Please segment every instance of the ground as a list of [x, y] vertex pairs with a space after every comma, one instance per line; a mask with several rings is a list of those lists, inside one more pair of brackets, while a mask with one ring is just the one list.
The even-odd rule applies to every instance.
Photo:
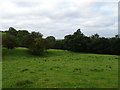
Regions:
[[17, 48], [13, 50], [9, 50], [4, 48], [3, 51], [3, 77], [3, 88], [117, 88], [118, 86], [118, 56], [114, 55], [91, 54], [85, 53], [77, 53], [64, 50], [58, 50], [50, 49], [42, 56], [36, 56], [30, 55], [28, 49], [24, 48]]

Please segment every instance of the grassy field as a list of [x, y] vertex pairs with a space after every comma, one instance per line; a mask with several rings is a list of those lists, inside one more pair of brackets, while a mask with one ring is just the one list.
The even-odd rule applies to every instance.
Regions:
[[18, 48], [13, 50], [3, 49], [3, 88], [114, 88], [118, 87], [118, 56], [112, 55], [92, 54], [79, 53], [71, 52], [63, 50], [55, 50], [51, 49], [43, 56], [34, 56], [29, 54], [27, 49], [23, 48]]

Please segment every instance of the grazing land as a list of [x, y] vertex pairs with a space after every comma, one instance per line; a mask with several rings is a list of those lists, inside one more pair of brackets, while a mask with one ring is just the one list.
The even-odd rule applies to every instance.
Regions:
[[72, 52], [65, 50], [59, 50], [49, 49], [44, 55], [40, 56], [34, 56], [30, 54], [29, 55], [28, 49], [24, 48], [18, 48], [11, 50], [4, 48], [3, 51], [3, 67], [3, 88], [117, 88], [118, 86], [118, 56], [114, 55], [93, 54], [83, 53], [78, 53]]

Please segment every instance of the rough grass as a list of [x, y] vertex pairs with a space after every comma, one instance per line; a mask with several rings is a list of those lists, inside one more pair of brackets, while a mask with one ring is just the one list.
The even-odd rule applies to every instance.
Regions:
[[112, 55], [93, 54], [77, 53], [67, 51], [63, 50], [53, 50], [51, 49], [47, 51], [44, 55], [45, 56], [34, 56], [29, 54], [27, 49], [25, 48], [16, 48], [18, 49], [11, 50], [3, 49], [3, 88], [117, 88], [118, 86], [118, 56]]

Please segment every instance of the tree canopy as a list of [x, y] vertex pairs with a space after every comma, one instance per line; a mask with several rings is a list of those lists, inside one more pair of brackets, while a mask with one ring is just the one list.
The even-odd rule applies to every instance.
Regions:
[[120, 39], [118, 35], [114, 35], [116, 36], [111, 38], [100, 37], [99, 33], [98, 35], [97, 33], [91, 36], [86, 36], [82, 33], [80, 29], [79, 29], [75, 32], [72, 34], [66, 35], [63, 40], [56, 40], [54, 36], [49, 36], [45, 38], [43, 38], [43, 35], [41, 33], [37, 32], [31, 32], [31, 33], [26, 30], [18, 30], [18, 31], [12, 27], [10, 27], [8, 31], [3, 32], [1, 33], [5, 33], [3, 35], [3, 46], [9, 48], [7, 49], [12, 49], [16, 47], [24, 47], [28, 48], [31, 52], [33, 54], [39, 55], [43, 53], [46, 49], [61, 49], [68, 50], [76, 52], [82, 52], [93, 53], [110, 54], [115, 54], [120, 55]]

